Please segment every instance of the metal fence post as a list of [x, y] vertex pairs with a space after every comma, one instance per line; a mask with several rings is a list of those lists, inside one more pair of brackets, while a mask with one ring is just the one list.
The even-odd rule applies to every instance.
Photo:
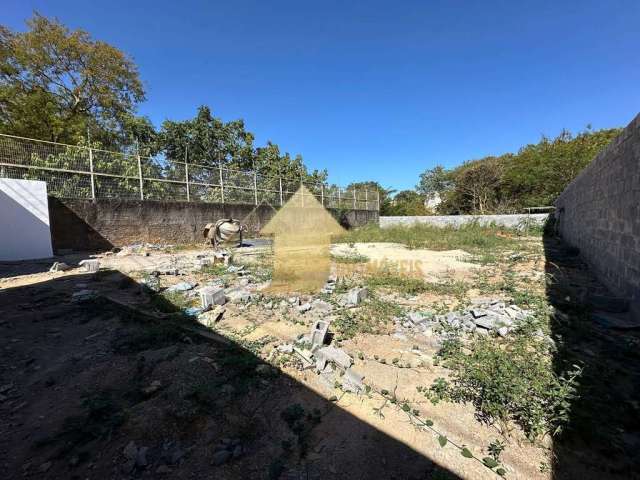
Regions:
[[254, 170], [254, 176], [253, 174], [254, 184], [254, 201], [255, 205], [258, 205], [257, 180], [257, 172], [258, 171]]
[[321, 184], [321, 203], [324, 207], [324, 186], [325, 185]]
[[92, 150], [89, 146], [89, 158], [90, 176], [91, 192], [91, 196], [92, 200], [96, 200], [95, 189], [95, 178], [94, 174], [93, 155]]
[[377, 191], [377, 210], [379, 213], [380, 209], [380, 193], [378, 189]]
[[355, 187], [353, 190], [353, 206], [354, 210], [358, 208], [356, 208], [356, 203], [357, 191]]
[[365, 210], [368, 210], [368, 189], [366, 189], [365, 192]]
[[341, 187], [338, 187], [338, 208], [341, 208]]
[[280, 175], [279, 177], [279, 190], [280, 202], [280, 206], [284, 205], [283, 204], [283, 196], [282, 183], [282, 179]]
[[140, 200], [144, 200], [143, 184], [143, 180], [141, 162], [141, 158], [138, 151], [137, 151], [136, 155], [137, 159], [138, 167], [139, 182], [140, 194]]
[[219, 177], [220, 181], [221, 197], [221, 203], [225, 204], [224, 187], [223, 172], [222, 165], [223, 164], [219, 163]]
[[188, 159], [188, 145], [185, 145], [185, 156], [184, 160], [185, 166], [185, 175], [186, 189], [186, 193], [187, 201], [190, 201], [190, 191], [189, 180]]

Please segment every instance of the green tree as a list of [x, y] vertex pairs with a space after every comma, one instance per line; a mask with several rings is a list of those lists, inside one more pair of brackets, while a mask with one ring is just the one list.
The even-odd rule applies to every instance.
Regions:
[[82, 30], [70, 30], [56, 20], [51, 20], [36, 13], [27, 23], [28, 29], [25, 33], [15, 32], [0, 25], [0, 130], [18, 135], [69, 143], [76, 143], [89, 132], [92, 139], [101, 141], [103, 145], [112, 145], [116, 139], [128, 138], [124, 124], [134, 113], [137, 103], [144, 100], [144, 91], [134, 62], [122, 52], [111, 45], [92, 39], [88, 33]]
[[449, 171], [445, 170], [443, 166], [438, 165], [433, 168], [425, 170], [420, 176], [419, 184], [416, 187], [416, 191], [420, 194], [426, 197], [441, 193], [451, 188], [452, 184]]
[[424, 197], [415, 191], [413, 190], [404, 190], [397, 193], [393, 199], [390, 207], [386, 210], [385, 215], [406, 216], [415, 216], [432, 215], [433, 213], [430, 209], [426, 208], [424, 202]]

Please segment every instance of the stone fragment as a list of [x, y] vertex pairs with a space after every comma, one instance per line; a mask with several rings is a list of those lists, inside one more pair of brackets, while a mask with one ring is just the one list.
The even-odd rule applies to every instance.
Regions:
[[247, 303], [251, 298], [251, 293], [247, 290], [241, 287], [235, 287], [233, 288], [227, 289], [226, 293], [225, 293], [227, 301], [234, 303]]
[[71, 299], [73, 303], [79, 302], [77, 303], [88, 301], [93, 299], [97, 297], [97, 295], [95, 291], [87, 289], [83, 289], [72, 294]]
[[502, 337], [506, 337], [508, 335], [509, 331], [510, 330], [506, 327], [502, 327], [497, 330], [498, 335]]
[[100, 264], [98, 260], [94, 259], [86, 259], [88, 260], [83, 260], [79, 262], [79, 266], [83, 266], [85, 269], [85, 271], [89, 272], [94, 273], [98, 271], [100, 267]]
[[321, 347], [325, 343], [326, 339], [328, 333], [329, 323], [321, 320], [317, 320], [313, 325], [311, 329], [311, 340], [312, 346], [316, 346]]
[[202, 288], [199, 292], [202, 308], [206, 310], [210, 308], [215, 305], [224, 305], [226, 302], [226, 297], [224, 289], [218, 287], [212, 286]]
[[496, 322], [494, 318], [487, 316], [483, 316], [485, 317], [477, 318], [475, 321], [475, 325], [482, 328], [489, 330], [493, 330], [496, 326]]
[[339, 303], [343, 306], [356, 306], [358, 305], [367, 298], [368, 292], [367, 288], [362, 287], [362, 288], [357, 287], [350, 290], [342, 296]]
[[66, 263], [62, 262], [54, 262], [54, 263], [49, 270], [51, 272], [57, 272], [69, 270], [72, 267], [69, 267]]
[[364, 387], [363, 381], [365, 377], [351, 368], [347, 368], [342, 378], [342, 387], [346, 390], [354, 393], [358, 393], [363, 391]]
[[333, 308], [333, 307], [330, 303], [325, 301], [321, 299], [315, 299], [311, 304], [314, 310], [320, 313], [329, 313]]
[[298, 312], [303, 313], [305, 313], [309, 311], [312, 307], [310, 303], [305, 303], [298, 306], [297, 307]]
[[193, 289], [194, 285], [188, 282], [180, 282], [166, 289], [166, 292], [172, 293], [177, 292], [185, 292]]
[[130, 441], [125, 447], [123, 450], [123, 455], [129, 460], [133, 460], [137, 459], [138, 449], [135, 442], [134, 441]]
[[345, 370], [352, 365], [353, 361], [349, 355], [341, 349], [331, 346], [326, 346], [319, 349], [314, 353], [316, 359], [321, 359], [321, 361], [331, 362], [342, 369]]

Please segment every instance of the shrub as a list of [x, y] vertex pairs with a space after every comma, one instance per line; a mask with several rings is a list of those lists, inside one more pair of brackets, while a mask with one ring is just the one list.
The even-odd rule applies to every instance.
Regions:
[[442, 382], [436, 387], [442, 396], [448, 395], [453, 401], [472, 403], [480, 420], [490, 422], [499, 421], [503, 422], [512, 421], [521, 426], [530, 439], [548, 433], [557, 435], [568, 420], [572, 401], [576, 398], [577, 380], [581, 372], [579, 366], [563, 375], [556, 374], [545, 346], [529, 334], [522, 334], [498, 343], [495, 339], [484, 337], [477, 338], [468, 346], [470, 353], [466, 353], [455, 345], [446, 345], [446, 349], [439, 353], [446, 367], [452, 370], [450, 382], [446, 388], [447, 392], [442, 392]]

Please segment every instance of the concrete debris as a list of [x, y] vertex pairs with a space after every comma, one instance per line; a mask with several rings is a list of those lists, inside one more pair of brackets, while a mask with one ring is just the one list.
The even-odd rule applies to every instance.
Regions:
[[333, 307], [330, 303], [320, 299], [315, 299], [315, 300], [311, 302], [311, 307], [313, 308], [314, 312], [323, 313], [328, 313], [332, 311]]
[[203, 309], [198, 307], [189, 307], [184, 310], [184, 313], [189, 316], [197, 316], [203, 313]]
[[227, 301], [234, 303], [246, 303], [250, 301], [251, 297], [251, 293], [243, 287], [233, 287], [226, 290], [225, 293]]
[[312, 347], [321, 347], [325, 343], [328, 333], [329, 323], [321, 320], [317, 320], [313, 325], [311, 331], [311, 341]]
[[217, 305], [212, 311], [205, 312], [197, 317], [198, 322], [206, 327], [211, 327], [220, 321], [226, 311], [225, 306]]
[[50, 269], [48, 270], [51, 272], [55, 272], [66, 271], [72, 268], [65, 263], [63, 262], [54, 262]]
[[343, 370], [349, 369], [353, 362], [352, 358], [341, 349], [331, 346], [325, 346], [315, 351], [314, 356], [319, 363], [325, 363], [330, 362], [337, 366]]
[[509, 334], [518, 324], [526, 319], [532, 312], [522, 309], [516, 305], [508, 305], [503, 300], [482, 297], [471, 300], [472, 307], [461, 312], [450, 312], [444, 315], [435, 315], [431, 312], [411, 312], [404, 318], [396, 319], [397, 335], [403, 335], [406, 330], [422, 332], [425, 336], [432, 336], [434, 327], [441, 325], [449, 328], [458, 329], [468, 333], [475, 332], [482, 335], [490, 332], [494, 332], [503, 337]]
[[98, 260], [94, 259], [86, 259], [88, 260], [83, 260], [79, 262], [79, 266], [83, 266], [85, 269], [85, 271], [89, 272], [94, 273], [98, 271], [100, 267], [100, 264]]
[[201, 301], [202, 308], [206, 310], [210, 308], [215, 305], [224, 305], [226, 302], [226, 297], [224, 289], [219, 287], [211, 286], [202, 288], [199, 292]]
[[357, 306], [368, 297], [368, 292], [367, 288], [361, 287], [363, 288], [357, 287], [350, 290], [340, 298], [339, 303], [342, 306]]
[[342, 386], [344, 390], [355, 393], [359, 393], [364, 390], [364, 376], [355, 371], [351, 368], [347, 368], [342, 378]]
[[244, 265], [237, 265], [239, 266], [233, 265], [231, 265], [227, 267], [227, 272], [239, 274], [244, 271], [245, 267]]
[[177, 292], [185, 292], [191, 290], [196, 286], [188, 282], [181, 282], [179, 283], [174, 285], [166, 289], [166, 292], [172, 293]]
[[294, 350], [294, 348], [293, 344], [283, 344], [276, 347], [276, 350], [281, 353], [291, 354]]
[[289, 304], [294, 305], [298, 305], [300, 304], [300, 300], [299, 297], [291, 297], [287, 300]]
[[303, 313], [308, 312], [312, 307], [310, 303], [305, 303], [296, 307], [298, 311], [298, 312]]
[[97, 293], [93, 290], [83, 289], [72, 294], [71, 299], [72, 302], [83, 302], [91, 300], [97, 297]]

